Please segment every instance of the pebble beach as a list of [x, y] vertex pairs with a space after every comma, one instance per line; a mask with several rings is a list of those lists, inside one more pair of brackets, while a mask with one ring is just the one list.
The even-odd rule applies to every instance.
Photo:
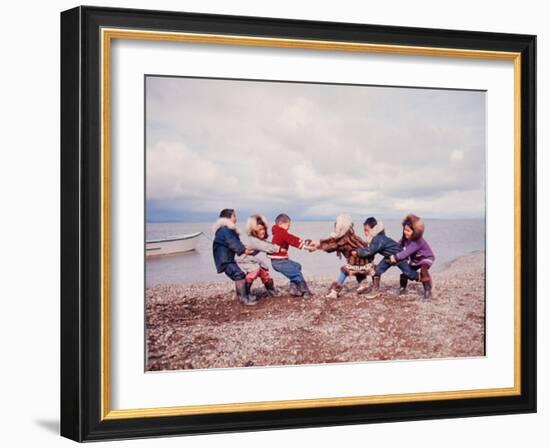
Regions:
[[[422, 284], [409, 282], [408, 295], [398, 296], [398, 282], [393, 278], [382, 279], [380, 297], [371, 300], [355, 293], [357, 286], [356, 280], [347, 280], [339, 299], [326, 299], [326, 295], [333, 277], [306, 277], [314, 298], [291, 297], [287, 293], [287, 282], [276, 279], [276, 285], [282, 293], [280, 297], [262, 297], [254, 307], [243, 306], [236, 299], [232, 282], [211, 282], [159, 285], [146, 288], [146, 336], [147, 344], [146, 363], [148, 371], [274, 366], [374, 361], [424, 359], [485, 356], [485, 289], [484, 252], [480, 251], [458, 258], [448, 264], [444, 270], [433, 274], [434, 287], [432, 300], [422, 300]], [[258, 280], [252, 291], [262, 295], [263, 288]]]

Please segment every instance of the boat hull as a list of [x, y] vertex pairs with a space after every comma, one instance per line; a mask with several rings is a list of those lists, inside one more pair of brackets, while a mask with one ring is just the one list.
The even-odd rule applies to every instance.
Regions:
[[171, 238], [163, 240], [149, 241], [146, 242], [146, 256], [150, 257], [177, 254], [189, 252], [196, 250], [198, 239], [202, 232], [177, 238]]

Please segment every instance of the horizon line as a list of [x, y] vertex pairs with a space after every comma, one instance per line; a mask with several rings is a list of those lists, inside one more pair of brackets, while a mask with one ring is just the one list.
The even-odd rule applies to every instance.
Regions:
[[[212, 222], [214, 221], [196, 220], [181, 220], [147, 220], [144, 222], [148, 224], [159, 223], [199, 223]], [[441, 218], [427, 217], [422, 217], [423, 220], [429, 220], [433, 221], [444, 220], [483, 220], [487, 217], [483, 216], [476, 217], [445, 217]], [[316, 219], [291, 219], [292, 221], [297, 222], [334, 222], [334, 218]], [[400, 220], [403, 218], [401, 217], [380, 216], [376, 218], [379, 220]], [[364, 218], [354, 218], [354, 220], [361, 220]], [[214, 217], [213, 220], [219, 219], [219, 217]]]

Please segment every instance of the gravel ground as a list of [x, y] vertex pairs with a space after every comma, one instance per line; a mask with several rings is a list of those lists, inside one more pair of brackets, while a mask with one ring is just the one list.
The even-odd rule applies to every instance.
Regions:
[[434, 298], [430, 301], [421, 300], [422, 284], [411, 283], [407, 296], [397, 296], [398, 283], [392, 279], [385, 284], [382, 276], [381, 295], [373, 301], [355, 293], [356, 281], [347, 280], [343, 294], [337, 299], [328, 299], [324, 297], [333, 278], [307, 278], [315, 297], [309, 299], [289, 297], [286, 293], [286, 285], [283, 281], [276, 285], [285, 294], [276, 298], [262, 298], [255, 307], [241, 306], [236, 299], [232, 282], [171, 285], [146, 288], [147, 371], [288, 365], [371, 361], [483, 356], [485, 348], [484, 253], [479, 252], [455, 260], [445, 271], [434, 274]]

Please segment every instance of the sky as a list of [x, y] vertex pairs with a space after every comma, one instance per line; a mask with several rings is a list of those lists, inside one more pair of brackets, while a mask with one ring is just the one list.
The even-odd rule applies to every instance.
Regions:
[[371, 215], [396, 219], [410, 212], [430, 219], [481, 218], [485, 212], [486, 136], [486, 92], [392, 87], [166, 77], [148, 76], [146, 82], [146, 205], [147, 221], [214, 221], [222, 208], [235, 208], [241, 217], [260, 212], [271, 219], [283, 211], [296, 220], [332, 220], [339, 213], [349, 213], [358, 219]]

